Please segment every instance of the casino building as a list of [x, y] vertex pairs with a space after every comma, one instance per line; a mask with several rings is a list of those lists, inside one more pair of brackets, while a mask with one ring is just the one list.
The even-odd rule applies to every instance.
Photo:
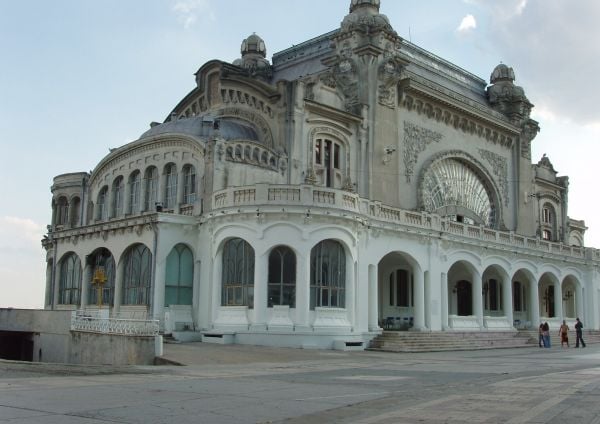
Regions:
[[232, 63], [215, 60], [206, 63], [196, 72], [195, 85], [161, 124], [154, 121], [139, 139], [112, 150], [92, 171], [56, 175], [52, 187], [52, 221], [42, 243], [47, 252], [46, 309], [100, 310], [109, 316], [159, 320], [162, 332], [232, 343], [331, 348], [341, 343], [363, 347], [384, 328], [425, 332], [512, 331], [581, 317], [587, 328], [600, 329], [600, 251], [584, 247], [585, 223], [568, 216], [568, 176], [558, 176], [548, 156], [532, 162], [531, 148], [540, 126], [529, 116], [533, 107], [510, 67], [502, 63], [492, 70], [489, 82], [399, 37], [380, 10], [380, 0], [353, 0], [339, 28], [276, 54], [268, 61], [266, 44], [256, 33], [241, 42], [241, 57]]

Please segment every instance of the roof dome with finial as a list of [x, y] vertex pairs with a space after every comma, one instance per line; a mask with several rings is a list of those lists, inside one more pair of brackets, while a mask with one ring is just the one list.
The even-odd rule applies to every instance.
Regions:
[[380, 0], [351, 0], [350, 11], [351, 14], [354, 11], [359, 8], [374, 8], [376, 12], [378, 12], [380, 7]]
[[515, 80], [515, 75], [513, 69], [502, 63], [501, 63], [495, 67], [490, 77], [490, 84], [494, 84], [501, 81], [511, 81], [511, 82]]
[[241, 50], [242, 57], [248, 54], [257, 54], [263, 57], [266, 57], [266, 48], [264, 40], [255, 33], [254, 33], [242, 41]]

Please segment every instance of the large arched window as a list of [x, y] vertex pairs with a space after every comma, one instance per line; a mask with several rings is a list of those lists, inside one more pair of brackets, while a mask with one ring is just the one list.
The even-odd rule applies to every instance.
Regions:
[[128, 305], [148, 305], [151, 280], [152, 255], [148, 248], [141, 244], [137, 244], [129, 249], [124, 256], [123, 277], [123, 304]]
[[89, 273], [86, 277], [89, 285], [88, 292], [88, 304], [93, 305], [98, 304], [98, 287], [93, 284], [93, 278], [99, 271], [105, 276], [106, 280], [102, 286], [102, 305], [114, 305], [115, 274], [115, 261], [110, 251], [105, 248], [99, 248], [87, 257], [87, 268], [89, 269]]
[[97, 198], [96, 209], [96, 220], [103, 221], [107, 220], [108, 216], [107, 198], [108, 196], [108, 186], [104, 186], [100, 191]]
[[144, 177], [144, 211], [153, 211], [155, 207], [155, 203], [157, 202], [158, 178], [158, 169], [153, 166], [146, 169]]
[[225, 242], [223, 250], [222, 273], [222, 306], [246, 306], [253, 307], [254, 273], [254, 269], [255, 259], [254, 250], [245, 240], [238, 238], [234, 238]]
[[114, 180], [112, 188], [112, 217], [118, 217], [122, 216], [123, 208], [124, 186], [123, 177], [119, 176]]
[[165, 168], [165, 208], [170, 209], [174, 208], [176, 204], [177, 198], [177, 173], [175, 164], [168, 164]]
[[69, 253], [61, 260], [60, 271], [59, 294], [59, 303], [67, 305], [78, 305], [80, 301], [81, 281], [81, 263], [79, 257], [73, 253]]
[[167, 257], [166, 264], [165, 287], [165, 306], [174, 305], [192, 305], [193, 283], [193, 277], [194, 269], [193, 256], [191, 250], [183, 244], [177, 244], [171, 251]]
[[196, 200], [196, 174], [195, 167], [191, 165], [186, 165], [183, 169], [183, 185], [184, 195], [183, 202], [186, 204], [193, 204]]
[[131, 215], [139, 212], [140, 204], [140, 187], [141, 179], [139, 171], [134, 171], [129, 178], [129, 207], [128, 211]]
[[310, 305], [311, 309], [318, 307], [345, 307], [345, 282], [346, 262], [344, 248], [339, 242], [332, 240], [324, 240], [315, 246], [311, 251], [310, 288]]
[[278, 246], [270, 252], [268, 263], [268, 308], [277, 305], [287, 305], [291, 307], [295, 307], [296, 282], [296, 257], [293, 251], [289, 247], [283, 246]]
[[426, 211], [439, 214], [459, 222], [493, 227], [496, 223], [496, 210], [491, 193], [484, 181], [472, 168], [467, 162], [454, 158], [447, 158], [434, 163], [425, 173], [421, 187], [423, 206]]

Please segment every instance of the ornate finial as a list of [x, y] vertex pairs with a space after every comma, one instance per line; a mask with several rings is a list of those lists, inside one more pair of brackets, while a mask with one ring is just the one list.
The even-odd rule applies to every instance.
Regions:
[[351, 13], [360, 8], [373, 8], [375, 12], [379, 12], [380, 4], [380, 0], [352, 0], [351, 2], [350, 9], [350, 13]]

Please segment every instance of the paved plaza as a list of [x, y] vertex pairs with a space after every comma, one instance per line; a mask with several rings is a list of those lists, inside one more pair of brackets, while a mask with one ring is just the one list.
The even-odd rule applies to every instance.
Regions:
[[0, 423], [90, 423], [378, 423], [600, 423], [600, 346], [590, 345], [584, 349], [548, 349], [530, 348], [438, 353], [403, 354], [380, 352], [349, 352], [285, 349], [232, 345], [226, 346], [193, 343], [165, 345], [165, 358], [188, 365], [146, 367], [74, 366], [0, 361]]

